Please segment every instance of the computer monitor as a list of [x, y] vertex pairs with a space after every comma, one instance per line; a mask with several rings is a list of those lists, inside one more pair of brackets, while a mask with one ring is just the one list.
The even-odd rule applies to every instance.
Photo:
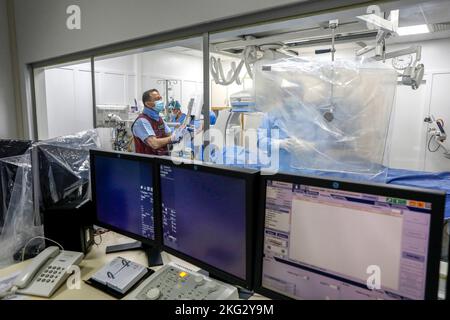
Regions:
[[163, 246], [164, 250], [207, 271], [211, 276], [248, 289], [252, 288], [253, 260], [253, 244], [254, 188], [258, 171], [232, 169], [187, 163], [181, 164], [174, 164], [171, 160], [161, 161], [159, 169], [161, 206], [163, 221]]
[[445, 193], [379, 184], [365, 184], [280, 174], [273, 176], [267, 176], [262, 179], [262, 200], [258, 233], [256, 283], [258, 292], [273, 298], [314, 299], [420, 299], [438, 299], [439, 269]]
[[17, 168], [14, 164], [16, 162], [21, 162], [19, 156], [25, 155], [33, 143], [28, 140], [16, 140], [0, 139], [0, 159], [13, 158], [0, 163], [0, 234], [3, 227], [6, 213], [9, 203], [14, 184]]
[[41, 209], [43, 210], [54, 207], [76, 205], [88, 198], [89, 194], [89, 150], [85, 149], [77, 149], [70, 147], [66, 147], [42, 143], [36, 145], [33, 149], [33, 159], [37, 159], [38, 167], [39, 194], [41, 201]]
[[28, 140], [14, 140], [0, 139], [0, 158], [5, 158], [22, 155], [26, 153], [31, 146], [32, 142]]
[[91, 168], [92, 200], [94, 204], [96, 215], [94, 220], [96, 225], [112, 230], [149, 245], [157, 245], [157, 232], [154, 205], [154, 171], [155, 167], [154, 158], [116, 152], [107, 152], [95, 150], [91, 150]]
[[25, 182], [21, 180], [27, 176], [24, 174], [19, 174], [20, 179], [16, 186], [16, 177], [20, 167], [25, 167], [29, 164], [30, 158], [28, 154], [0, 159], [0, 234], [2, 233], [2, 229], [5, 223], [7, 213], [15, 187], [17, 188], [21, 186]]
[[14, 186], [14, 182], [16, 177], [17, 167], [15, 164], [20, 164], [22, 156], [27, 158], [27, 152], [31, 146], [32, 142], [29, 140], [14, 140], [0, 139], [0, 159], [4, 159], [4, 163], [0, 161], [0, 233], [2, 232], [3, 224], [4, 226], [6, 212], [8, 208], [11, 195]]

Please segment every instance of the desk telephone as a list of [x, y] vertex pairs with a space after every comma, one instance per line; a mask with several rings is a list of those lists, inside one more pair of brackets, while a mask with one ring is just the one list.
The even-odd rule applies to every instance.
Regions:
[[67, 251], [62, 251], [57, 247], [48, 247], [37, 256], [33, 260], [14, 281], [13, 286], [17, 288], [16, 292], [19, 294], [29, 295], [45, 297], [50, 297], [60, 286], [64, 284], [69, 275], [68, 270], [71, 266], [80, 264], [84, 257], [83, 253]]

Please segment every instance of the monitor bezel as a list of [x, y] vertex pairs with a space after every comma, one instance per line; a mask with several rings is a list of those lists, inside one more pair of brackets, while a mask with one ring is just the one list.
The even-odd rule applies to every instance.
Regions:
[[[157, 248], [161, 248], [162, 238], [162, 219], [157, 209], [159, 201], [155, 190], [159, 189], [157, 185], [157, 179], [155, 179], [157, 172], [157, 164], [154, 157], [146, 155], [113, 151], [106, 151], [95, 149], [90, 149], [90, 165], [91, 197], [94, 209], [94, 217], [92, 217], [93, 224], [102, 227], [130, 238], [141, 242], [142, 244]], [[151, 165], [153, 177], [153, 198], [154, 232], [155, 236], [154, 239], [150, 239], [138, 234], [136, 234], [109, 224], [102, 221], [98, 218], [97, 211], [96, 183], [95, 176], [95, 158], [98, 156], [115, 159], [122, 159], [147, 163]]]
[[262, 286], [262, 275], [264, 244], [264, 232], [266, 209], [265, 202], [267, 181], [272, 180], [297, 184], [314, 186], [360, 193], [365, 193], [395, 197], [405, 199], [415, 199], [418, 201], [428, 202], [433, 204], [431, 214], [426, 281], [425, 296], [425, 300], [434, 300], [438, 299], [439, 282], [439, 273], [441, 253], [442, 238], [444, 215], [446, 193], [434, 190], [383, 184], [370, 182], [366, 183], [342, 179], [326, 178], [320, 178], [308, 175], [293, 175], [281, 173], [275, 175], [261, 176], [259, 188], [261, 197], [258, 206], [258, 218], [256, 234], [255, 285], [255, 291], [263, 295], [273, 299], [293, 299], [293, 298]]
[[[255, 190], [258, 184], [259, 171], [250, 169], [234, 168], [220, 166], [180, 159], [177, 159], [175, 163], [173, 159], [165, 157], [161, 157], [157, 159], [158, 165], [158, 173], [157, 178], [159, 188], [161, 188], [161, 179], [159, 170], [161, 165], [165, 165], [193, 171], [203, 172], [215, 174], [220, 176], [235, 177], [245, 181], [246, 195], [246, 278], [242, 279], [234, 275], [188, 255], [170, 247], [164, 244], [163, 233], [163, 227], [161, 223], [161, 237], [162, 249], [166, 252], [172, 255], [196, 266], [208, 272], [210, 276], [219, 280], [251, 290], [254, 288], [254, 236], [257, 205], [257, 201], [255, 197], [257, 194]], [[162, 205], [161, 189], [158, 189], [158, 196], [160, 200], [157, 205]], [[162, 219], [162, 208], [158, 207], [159, 214]]]

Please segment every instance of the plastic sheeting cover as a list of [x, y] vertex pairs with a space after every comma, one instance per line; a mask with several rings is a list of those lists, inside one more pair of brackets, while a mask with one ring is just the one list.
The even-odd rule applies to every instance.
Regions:
[[[4, 218], [6, 213], [7, 207], [9, 203], [17, 169], [17, 167], [13, 165], [12, 166], [5, 163], [0, 163], [0, 233], [4, 223]], [[0, 159], [13, 157], [22, 155], [26, 153], [31, 146], [32, 141], [26, 140], [12, 140], [0, 139]], [[2, 176], [6, 178], [2, 182]]]
[[[43, 236], [43, 227], [40, 221], [40, 217], [35, 212], [33, 202], [32, 170], [31, 166], [30, 153], [21, 156], [10, 158], [0, 160], [11, 168], [16, 167], [17, 169], [10, 172], [14, 174], [14, 182], [12, 187], [9, 205], [6, 212], [4, 226], [0, 235], [0, 266], [5, 266], [14, 263], [16, 258], [21, 256], [20, 251], [29, 240], [37, 236]], [[43, 244], [43, 240], [38, 240], [29, 247], [29, 251], [38, 248], [42, 248]], [[12, 177], [5, 176], [1, 180], [11, 180]]]
[[9, 205], [13, 189], [18, 168], [17, 164], [15, 163], [17, 158], [21, 158], [17, 157], [15, 158], [5, 158], [4, 161], [0, 161], [0, 234], [3, 227], [6, 213]]
[[[43, 161], [39, 161], [39, 165], [49, 170], [41, 173], [40, 182], [49, 186], [49, 190], [40, 190], [51, 194], [52, 205], [68, 198], [73, 199], [83, 200], [89, 196], [88, 188], [89, 184], [89, 149], [101, 147], [96, 130], [90, 130], [79, 133], [36, 143], [33, 146], [37, 151]], [[36, 163], [34, 156], [32, 161], [31, 152], [27, 152], [24, 156], [2, 159], [0, 167], [9, 168], [8, 170], [3, 170], [4, 174], [1, 178], [2, 183], [6, 183], [10, 189], [9, 202], [5, 216], [3, 229], [0, 235], [0, 267], [10, 265], [21, 257], [22, 249], [32, 238], [43, 235], [43, 228], [40, 218], [40, 214], [36, 212], [33, 199], [33, 167]], [[29, 243], [25, 254], [34, 254], [43, 248], [44, 243], [39, 238]], [[70, 176], [68, 185], [64, 177]], [[40, 194], [41, 198], [50, 199]], [[62, 184], [59, 176], [63, 176]]]
[[331, 171], [377, 174], [385, 170], [383, 164], [390, 120], [397, 82], [397, 75], [394, 70], [375, 64], [364, 64], [356, 61], [312, 62], [296, 58], [290, 58], [273, 61], [262, 60], [255, 64], [255, 98], [257, 111], [264, 112], [270, 120], [268, 123], [276, 123], [275, 127], [280, 129], [280, 138], [290, 138], [295, 142], [289, 152], [291, 157], [285, 160], [290, 161], [290, 167], [297, 169], [315, 169]]
[[73, 135], [56, 138], [35, 144], [37, 150], [39, 165], [39, 182], [42, 205], [45, 208], [73, 201], [84, 201], [90, 196], [89, 181], [90, 164], [89, 163], [89, 149], [100, 147], [100, 140], [95, 130], [90, 130]]
[[31, 145], [32, 141], [22, 140], [4, 140], [0, 139], [0, 159], [5, 158], [22, 155], [25, 154]]

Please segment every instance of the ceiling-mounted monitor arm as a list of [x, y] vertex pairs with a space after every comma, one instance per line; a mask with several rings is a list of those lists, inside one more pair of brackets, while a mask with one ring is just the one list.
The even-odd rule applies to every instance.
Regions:
[[[416, 45], [408, 48], [407, 48], [385, 53], [385, 58], [386, 60], [393, 59], [397, 57], [404, 56], [410, 54], [414, 54], [416, 55], [416, 59], [413, 65], [416, 66], [421, 59], [422, 48], [420, 45]], [[375, 56], [370, 59], [372, 59], [378, 61], [384, 60], [383, 59], [383, 58], [376, 55]]]
[[386, 52], [386, 39], [397, 34], [399, 26], [399, 10], [395, 10], [391, 12], [388, 20], [374, 14], [365, 15], [356, 17], [366, 22], [367, 22], [369, 28], [377, 28], [378, 32], [375, 46], [370, 47], [362, 43], [362, 48], [355, 55], [360, 56], [369, 52], [375, 49], [375, 55], [371, 59], [384, 62], [389, 59], [392, 59], [410, 54], [416, 54], [416, 59], [413, 64], [405, 68], [403, 74], [400, 74], [403, 85], [411, 86], [413, 90], [419, 89], [424, 76], [424, 65], [420, 63], [422, 50], [422, 46], [414, 46], [404, 49], [391, 52]]
[[424, 76], [424, 64], [420, 63], [422, 51], [422, 47], [418, 45], [412, 47], [388, 53], [385, 54], [385, 59], [392, 59], [410, 54], [415, 54], [416, 58], [413, 64], [405, 68], [403, 74], [399, 74], [402, 78], [402, 82], [404, 85], [411, 86], [413, 90], [417, 90], [420, 86], [423, 80]]
[[367, 22], [370, 29], [377, 29], [392, 34], [397, 33], [399, 25], [399, 9], [391, 11], [388, 19], [385, 19], [380, 16], [376, 14], [372, 14], [357, 16], [357, 18], [366, 22]]
[[404, 85], [411, 86], [413, 90], [417, 90], [420, 86], [423, 80], [424, 76], [424, 65], [420, 63], [422, 51], [422, 47], [418, 45], [417, 46], [413, 46], [405, 49], [399, 50], [385, 54], [385, 59], [392, 59], [410, 54], [415, 54], [416, 58], [413, 64], [405, 68], [403, 74], [399, 74], [402, 78], [402, 82]]
[[397, 33], [399, 25], [399, 10], [395, 10], [390, 12], [389, 19], [385, 19], [375, 14], [370, 14], [361, 16], [357, 16], [358, 19], [365, 21], [368, 25], [369, 29], [377, 29], [378, 33], [376, 37], [376, 45], [373, 47], [365, 46], [360, 50], [356, 54], [360, 56], [373, 50], [375, 50], [375, 57], [380, 58], [384, 61], [386, 60], [386, 39]]

